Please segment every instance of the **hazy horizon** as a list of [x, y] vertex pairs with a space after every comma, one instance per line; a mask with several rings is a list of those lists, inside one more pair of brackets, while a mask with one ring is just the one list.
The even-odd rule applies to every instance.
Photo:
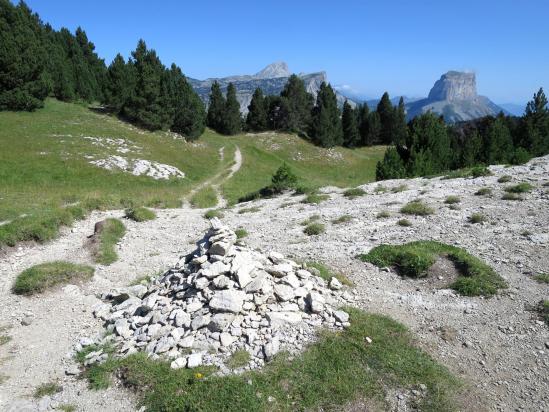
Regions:
[[88, 3], [57, 0], [45, 3], [37, 0], [28, 0], [27, 4], [54, 28], [66, 27], [72, 31], [81, 25], [95, 45], [97, 53], [109, 63], [118, 51], [128, 58], [139, 38], [143, 38], [149, 47], [155, 49], [165, 64], [176, 62], [187, 76], [200, 79], [241, 74], [253, 74], [274, 61], [286, 61], [292, 73], [327, 71], [329, 81], [334, 85], [345, 86], [355, 94], [376, 99], [386, 90], [393, 96], [425, 97], [437, 79], [448, 70], [473, 71], [477, 74], [478, 92], [499, 103], [525, 104], [539, 87], [549, 86], [549, 53], [545, 53], [549, 29], [541, 19], [549, 13], [549, 4], [540, 0], [520, 4], [511, 0], [486, 1], [479, 5], [471, 0], [462, 1], [459, 6], [424, 0], [412, 3], [398, 1], [387, 4], [352, 1], [334, 4], [305, 1], [297, 3], [284, 0], [273, 4], [248, 1], [230, 2], [205, 1], [198, 4], [182, 4], [170, 0], [157, 7], [144, 2], [119, 1], [113, 4], [102, 0]]

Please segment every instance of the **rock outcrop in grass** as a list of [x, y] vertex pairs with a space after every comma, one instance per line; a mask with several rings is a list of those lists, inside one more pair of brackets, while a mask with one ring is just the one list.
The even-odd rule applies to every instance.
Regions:
[[453, 262], [460, 273], [460, 277], [448, 286], [465, 296], [475, 296], [479, 295], [488, 296], [494, 295], [499, 289], [507, 287], [505, 281], [489, 266], [463, 249], [453, 246], [433, 241], [416, 241], [400, 245], [381, 245], [373, 249], [367, 254], [360, 255], [360, 259], [380, 267], [394, 266], [400, 275], [417, 278], [427, 276], [428, 270], [435, 262], [439, 256], [445, 256]]

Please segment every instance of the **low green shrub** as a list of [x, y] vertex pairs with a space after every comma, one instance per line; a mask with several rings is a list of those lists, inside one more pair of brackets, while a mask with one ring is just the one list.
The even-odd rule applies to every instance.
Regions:
[[401, 213], [413, 215], [426, 216], [434, 213], [434, 209], [426, 205], [420, 200], [417, 200], [410, 202], [400, 209]]
[[308, 235], [310, 236], [317, 235], [321, 234], [325, 232], [325, 225], [320, 223], [310, 223], [304, 228], [303, 232]]
[[505, 191], [509, 193], [515, 193], [515, 194], [531, 192], [530, 191], [534, 188], [531, 184], [524, 182], [518, 184], [513, 186], [509, 186], [505, 188]]
[[343, 194], [344, 196], [349, 198], [352, 199], [365, 195], [366, 195], [366, 193], [363, 189], [359, 188], [350, 188], [352, 189], [347, 189]]
[[452, 195], [447, 197], [446, 198], [444, 202], [444, 203], [449, 204], [456, 204], [461, 202], [461, 200], [458, 196]]
[[125, 217], [129, 219], [133, 220], [137, 222], [142, 222], [152, 220], [156, 218], [155, 212], [151, 210], [144, 207], [139, 207], [133, 208], [133, 207], [125, 210]]
[[36, 265], [27, 269], [18, 275], [11, 290], [16, 294], [25, 295], [30, 295], [42, 292], [52, 287], [71, 282], [88, 280], [92, 278], [94, 272], [94, 268], [89, 266], [75, 264], [63, 261], [54, 261]]

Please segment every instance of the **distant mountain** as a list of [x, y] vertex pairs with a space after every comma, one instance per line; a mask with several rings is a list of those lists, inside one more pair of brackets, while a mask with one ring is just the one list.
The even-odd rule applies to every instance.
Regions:
[[526, 104], [506, 103], [499, 103], [498, 106], [502, 108], [511, 114], [515, 116], [521, 116], [525, 113]]
[[496, 115], [500, 112], [505, 110], [494, 103], [486, 97], [477, 95], [476, 82], [476, 77], [474, 73], [469, 73], [453, 71], [449, 71], [436, 81], [427, 98], [410, 103], [406, 105], [407, 113], [407, 118], [411, 119], [423, 113], [430, 111], [442, 115], [447, 122], [452, 123], [469, 120], [489, 115]]
[[[232, 82], [235, 86], [237, 91], [237, 98], [240, 104], [240, 109], [243, 114], [246, 114], [253, 94], [256, 88], [260, 87], [265, 95], [278, 95], [283, 89], [291, 74], [287, 65], [285, 62], [276, 62], [267, 66], [256, 74], [250, 75], [238, 75], [221, 78], [211, 78], [203, 80], [188, 78], [188, 80], [194, 89], [203, 101], [208, 104], [210, 89], [214, 81], [218, 81], [223, 92], [226, 92], [228, 84]], [[315, 99], [322, 82], [327, 80], [327, 76], [325, 72], [321, 71], [316, 73], [298, 75], [304, 81], [307, 91], [315, 96]], [[341, 106], [346, 98], [336, 91], [338, 102]], [[351, 105], [355, 105], [354, 101], [350, 100]]]

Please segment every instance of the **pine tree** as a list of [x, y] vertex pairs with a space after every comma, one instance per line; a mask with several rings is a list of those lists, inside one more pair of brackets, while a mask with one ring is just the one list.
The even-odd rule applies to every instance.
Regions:
[[379, 115], [381, 126], [381, 132], [380, 130], [381, 138], [381, 142], [388, 145], [393, 143], [394, 139], [395, 113], [395, 111], [387, 92], [385, 92], [382, 97], [377, 107], [377, 112]]
[[534, 94], [533, 99], [527, 104], [525, 114], [523, 118], [522, 146], [535, 156], [540, 156], [549, 153], [549, 114], [548, 101], [542, 87], [538, 92]]
[[225, 98], [222, 93], [219, 83], [215, 80], [211, 87], [211, 90], [209, 98], [209, 103], [207, 115], [207, 126], [214, 130], [218, 132], [222, 132], [223, 126], [223, 122], [225, 107]]
[[368, 127], [366, 137], [365, 144], [369, 146], [374, 144], [378, 144], [382, 143], [381, 138], [381, 129], [382, 129], [380, 117], [378, 111], [374, 111], [369, 114], [368, 119]]
[[396, 149], [390, 146], [385, 153], [384, 159], [377, 164], [376, 169], [376, 180], [395, 179], [402, 178], [406, 177], [406, 170], [403, 162]]
[[240, 105], [237, 99], [236, 94], [236, 89], [233, 83], [229, 83], [227, 91], [225, 106], [223, 113], [223, 123], [222, 132], [228, 135], [232, 135], [236, 134], [241, 131], [242, 123], [240, 111]]
[[44, 64], [46, 57], [42, 43], [41, 29], [38, 17], [22, 1], [16, 8], [7, 0], [0, 0], [0, 110], [24, 110], [31, 111], [43, 106], [43, 102], [49, 92], [47, 80], [44, 75]]
[[296, 132], [306, 132], [309, 128], [311, 117], [311, 111], [313, 107], [313, 97], [306, 90], [303, 80], [293, 73], [289, 78], [284, 88], [280, 94], [281, 98], [285, 100], [285, 104], [287, 108], [286, 115], [284, 118], [280, 119], [283, 123], [280, 127], [286, 130]]
[[204, 131], [206, 114], [204, 106], [199, 97], [187, 81], [180, 68], [173, 63], [169, 71], [169, 75], [170, 79], [168, 88], [170, 96], [170, 106], [173, 113], [173, 118], [171, 130], [182, 135], [186, 136], [188, 140], [193, 140], [199, 137]]
[[477, 129], [475, 129], [470, 136], [466, 136], [465, 141], [461, 142], [462, 144], [461, 156], [462, 158], [460, 167], [468, 167], [476, 165], [482, 162], [482, 139]]
[[484, 137], [484, 149], [485, 159], [488, 164], [503, 163], [511, 162], [514, 152], [514, 148], [512, 138], [503, 116], [498, 116], [491, 124], [488, 128]]
[[263, 94], [262, 90], [260, 88], [256, 88], [252, 97], [250, 104], [248, 107], [249, 111], [246, 118], [246, 123], [248, 130], [259, 132], [267, 130], [267, 123], [268, 118], [267, 115], [267, 110], [266, 101]]
[[265, 104], [267, 112], [267, 128], [271, 130], [284, 130], [289, 109], [287, 99], [283, 99], [282, 97], [270, 95], [265, 97]]
[[356, 110], [357, 112], [357, 119], [358, 127], [360, 138], [360, 145], [363, 146], [370, 145], [368, 137], [369, 123], [369, 118], [370, 112], [367, 103], [365, 103], [358, 106]]
[[320, 87], [317, 97], [316, 105], [313, 110], [312, 136], [315, 143], [323, 147], [331, 147], [343, 144], [343, 136], [341, 124], [340, 113], [337, 105], [337, 101], [335, 93], [330, 85], [323, 82]]
[[404, 101], [403, 97], [401, 95], [398, 106], [395, 110], [394, 114], [393, 135], [393, 143], [396, 145], [402, 145], [406, 141], [407, 133], [406, 113]]
[[123, 57], [118, 53], [109, 66], [107, 72], [104, 90], [104, 103], [110, 107], [115, 113], [119, 113], [130, 98], [134, 92], [136, 84], [135, 74], [133, 65], [125, 62]]
[[357, 147], [360, 142], [360, 136], [358, 128], [358, 121], [356, 112], [348, 102], [346, 99], [343, 106], [342, 119], [343, 145], [350, 148]]

